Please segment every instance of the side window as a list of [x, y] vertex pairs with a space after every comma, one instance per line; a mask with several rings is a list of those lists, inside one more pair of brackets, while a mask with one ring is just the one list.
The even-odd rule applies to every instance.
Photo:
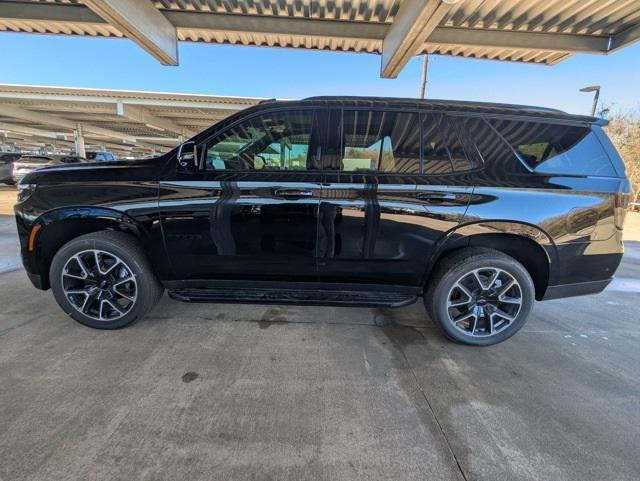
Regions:
[[590, 128], [586, 127], [537, 122], [502, 120], [491, 120], [492, 124], [504, 137], [523, 161], [533, 170], [540, 173], [615, 176], [615, 172], [606, 152]]
[[440, 124], [443, 118], [443, 114], [425, 114], [423, 117], [423, 145], [424, 167], [424, 174], [430, 175], [449, 174], [453, 171], [449, 152], [443, 134], [442, 135]]
[[424, 173], [428, 175], [448, 174], [454, 172], [463, 172], [482, 167], [483, 160], [477, 147], [473, 141], [469, 130], [475, 128], [474, 119], [435, 113], [423, 115], [423, 141]]
[[476, 146], [478, 153], [483, 158], [485, 171], [491, 175], [494, 179], [502, 177], [506, 173], [519, 173], [524, 172], [524, 168], [510, 147], [488, 122], [479, 118], [468, 118], [467, 131]]
[[343, 129], [341, 170], [345, 172], [377, 172], [415, 174], [420, 173], [420, 164], [419, 127], [417, 114], [362, 110], [345, 110], [343, 116]]
[[266, 113], [249, 118], [222, 133], [207, 144], [205, 163], [205, 170], [299, 171], [311, 168], [308, 164], [315, 112], [308, 110], [285, 111]]

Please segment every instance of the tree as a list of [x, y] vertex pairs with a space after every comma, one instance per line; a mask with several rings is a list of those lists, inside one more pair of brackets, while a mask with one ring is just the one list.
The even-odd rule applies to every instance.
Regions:
[[636, 202], [640, 201], [640, 112], [635, 110], [611, 112], [610, 109], [604, 109], [609, 124], [605, 129], [607, 133], [619, 152], [625, 163], [627, 175], [632, 183], [632, 192], [631, 201]]

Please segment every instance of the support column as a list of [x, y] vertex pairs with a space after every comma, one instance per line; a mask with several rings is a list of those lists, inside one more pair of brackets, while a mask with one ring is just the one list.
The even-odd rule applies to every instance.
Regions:
[[74, 135], [75, 151], [76, 155], [84, 158], [86, 155], [84, 137], [82, 129], [82, 124], [78, 123], [74, 131]]
[[426, 94], [427, 76], [428, 70], [428, 66], [429, 58], [428, 54], [425, 54], [423, 63], [421, 79], [420, 88], [420, 99], [424, 99]]

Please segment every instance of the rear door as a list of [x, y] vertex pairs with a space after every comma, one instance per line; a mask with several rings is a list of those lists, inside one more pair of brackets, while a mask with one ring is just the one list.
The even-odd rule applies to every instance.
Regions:
[[[452, 151], [445, 142], [449, 131], [441, 132], [440, 120], [430, 114], [422, 114], [416, 111], [390, 111], [370, 109], [346, 109], [331, 112], [332, 134], [328, 140], [324, 158], [326, 173], [319, 213], [318, 271], [320, 278], [327, 281], [408, 285], [420, 285], [427, 265], [439, 239], [462, 220], [473, 186], [468, 177], [454, 173]], [[449, 141], [454, 146], [455, 131]], [[463, 166], [457, 165], [460, 170], [470, 170]]]
[[312, 109], [264, 111], [239, 121], [214, 136], [200, 146], [203, 157], [201, 169], [195, 173], [178, 173], [175, 178], [162, 181], [160, 188], [160, 207], [167, 248], [177, 279], [315, 280], [317, 227], [321, 182], [319, 151], [316, 129], [316, 111]]

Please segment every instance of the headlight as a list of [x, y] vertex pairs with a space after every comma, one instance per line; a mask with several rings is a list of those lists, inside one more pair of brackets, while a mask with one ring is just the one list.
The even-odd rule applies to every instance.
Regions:
[[17, 195], [18, 202], [23, 202], [27, 200], [35, 191], [37, 186], [36, 184], [31, 184], [19, 182], [17, 186], [18, 190], [18, 197]]

